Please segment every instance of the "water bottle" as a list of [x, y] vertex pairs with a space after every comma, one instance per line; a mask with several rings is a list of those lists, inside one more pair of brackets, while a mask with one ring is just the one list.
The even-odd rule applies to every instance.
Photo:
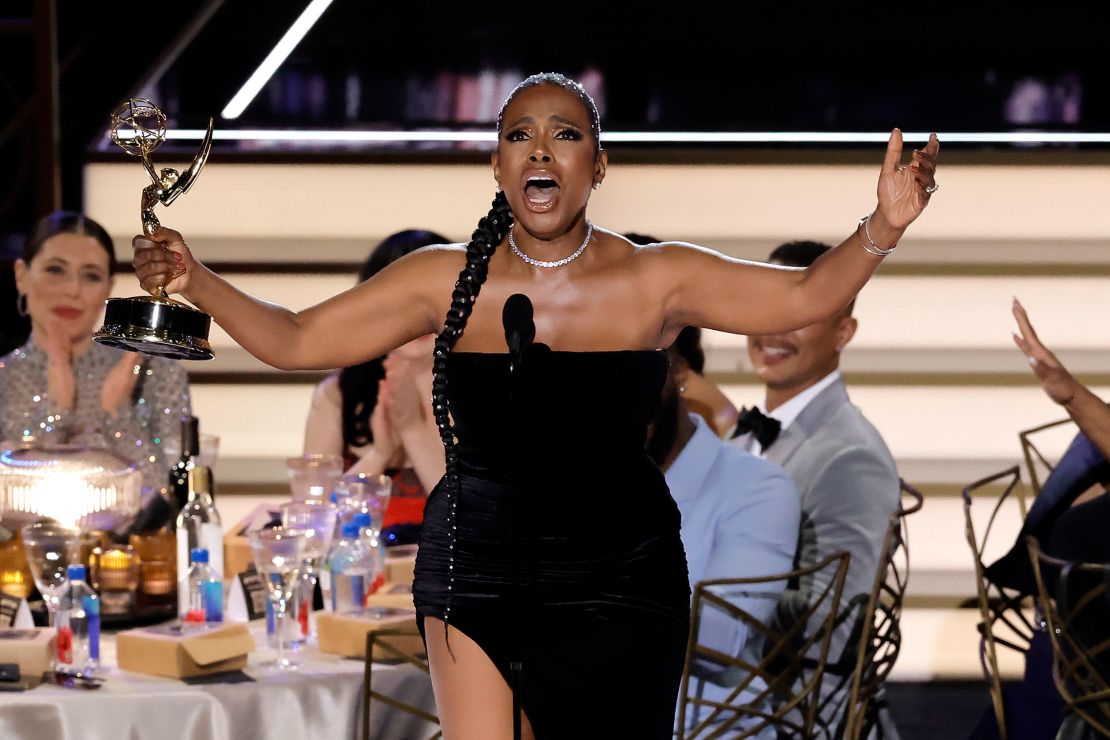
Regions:
[[203, 548], [194, 548], [190, 554], [191, 564], [186, 574], [184, 590], [187, 597], [180, 609], [180, 616], [182, 623], [223, 622], [223, 581], [209, 564], [209, 551]]
[[187, 584], [186, 575], [190, 562], [188, 558], [193, 549], [200, 548], [207, 550], [212, 568], [222, 580], [224, 570], [223, 559], [222, 525], [220, 516], [213, 503], [210, 470], [203, 466], [195, 465], [188, 470], [188, 501], [178, 516], [176, 524], [177, 552], [177, 580], [179, 585], [178, 608], [179, 613], [185, 611], [189, 604], [189, 596], [185, 589]]
[[360, 610], [365, 606], [366, 587], [373, 577], [373, 559], [360, 534], [360, 526], [355, 522], [349, 522], [342, 527], [340, 540], [334, 548], [327, 561], [328, 576], [324, 580], [324, 588], [328, 592], [325, 596], [333, 612], [342, 613]]
[[57, 664], [59, 668], [70, 670], [85, 675], [91, 675], [99, 665], [100, 607], [98, 596], [88, 584], [86, 565], [72, 564], [67, 567], [67, 583], [62, 590], [55, 622], [57, 633]]
[[353, 522], [357, 526], [359, 531], [358, 535], [371, 563], [371, 573], [367, 582], [364, 596], [368, 596], [378, 591], [385, 582], [385, 550], [380, 528], [374, 526], [371, 513], [361, 512], [354, 516]]

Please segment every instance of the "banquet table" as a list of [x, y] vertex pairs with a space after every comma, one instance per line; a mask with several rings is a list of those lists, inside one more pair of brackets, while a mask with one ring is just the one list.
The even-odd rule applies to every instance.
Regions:
[[[245, 673], [256, 680], [252, 682], [191, 685], [182, 681], [122, 671], [115, 666], [115, 639], [107, 634], [101, 640], [102, 667], [96, 674], [107, 679], [101, 689], [89, 690], [43, 685], [21, 693], [0, 693], [0, 739], [13, 740], [269, 740], [326, 738], [332, 740], [361, 737], [361, 698], [365, 662], [323, 654], [309, 647], [296, 653], [300, 669], [282, 674], [261, 665], [275, 655], [266, 645], [264, 626], [258, 622], [250, 626], [258, 648], [250, 657]], [[373, 664], [373, 688], [409, 704], [434, 712], [434, 700], [428, 675], [409, 664]], [[373, 702], [370, 738], [386, 740], [430, 737], [437, 728], [413, 715]]]

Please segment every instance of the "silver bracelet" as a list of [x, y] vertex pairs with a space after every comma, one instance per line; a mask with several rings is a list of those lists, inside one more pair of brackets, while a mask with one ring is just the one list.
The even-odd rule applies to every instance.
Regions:
[[885, 248], [879, 247], [872, 237], [870, 230], [870, 221], [873, 214], [869, 214], [860, 219], [859, 223], [863, 226], [866, 239], [861, 241], [863, 247], [867, 252], [876, 256], [883, 257], [887, 256], [894, 252], [897, 247], [897, 242], [889, 248]]

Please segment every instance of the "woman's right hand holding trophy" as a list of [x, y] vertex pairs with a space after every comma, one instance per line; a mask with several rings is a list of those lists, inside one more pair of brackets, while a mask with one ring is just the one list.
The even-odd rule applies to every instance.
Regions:
[[192, 276], [199, 264], [193, 256], [182, 235], [177, 231], [161, 226], [154, 234], [147, 236], [135, 236], [132, 243], [134, 249], [133, 266], [142, 288], [149, 293], [157, 295], [162, 289], [168, 294], [180, 294], [188, 298], [187, 291]]

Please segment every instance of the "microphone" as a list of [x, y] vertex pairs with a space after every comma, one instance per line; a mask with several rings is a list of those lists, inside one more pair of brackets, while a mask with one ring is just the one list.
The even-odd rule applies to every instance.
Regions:
[[526, 347], [532, 343], [535, 337], [535, 327], [533, 319], [533, 305], [528, 297], [520, 293], [509, 296], [504, 305], [502, 317], [506, 343], [515, 361], [520, 357]]

